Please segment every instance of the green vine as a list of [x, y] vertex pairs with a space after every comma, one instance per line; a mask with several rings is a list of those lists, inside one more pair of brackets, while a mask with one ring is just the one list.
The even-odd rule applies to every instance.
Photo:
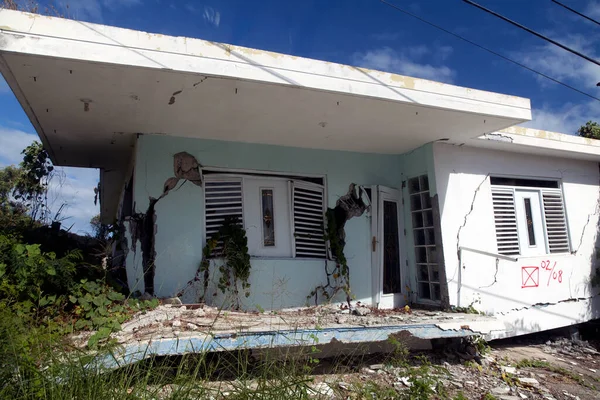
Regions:
[[315, 305], [318, 305], [318, 296], [319, 294], [328, 301], [334, 298], [342, 290], [346, 295], [346, 300], [349, 307], [352, 296], [350, 286], [349, 268], [347, 264], [347, 260], [344, 253], [345, 243], [345, 235], [344, 231], [345, 217], [341, 221], [336, 209], [329, 208], [325, 214], [327, 224], [325, 234], [325, 239], [329, 244], [332, 256], [335, 262], [335, 268], [331, 272], [327, 267], [327, 262], [325, 262], [326, 284], [320, 285], [313, 289], [307, 297], [307, 301], [314, 297], [315, 301]]
[[203, 287], [204, 289], [201, 301], [204, 301], [208, 288], [209, 278], [210, 258], [222, 258], [223, 260], [219, 267], [220, 275], [218, 285], [219, 290], [224, 294], [229, 291], [234, 295], [235, 303], [235, 309], [240, 309], [239, 287], [243, 288], [245, 297], [250, 296], [250, 283], [248, 282], [251, 268], [250, 257], [248, 253], [248, 243], [245, 231], [241, 225], [237, 217], [226, 217], [218, 232], [213, 235], [208, 241], [203, 250], [203, 258], [199, 267], [199, 272], [203, 274]]

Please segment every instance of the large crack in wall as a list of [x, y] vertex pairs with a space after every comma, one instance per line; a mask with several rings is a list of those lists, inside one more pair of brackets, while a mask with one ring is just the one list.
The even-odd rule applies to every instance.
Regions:
[[[155, 238], [157, 230], [156, 221], [156, 204], [170, 192], [177, 187], [177, 191], [185, 182], [189, 181], [198, 186], [202, 186], [202, 177], [200, 171], [201, 166], [194, 156], [186, 152], [181, 152], [174, 155], [174, 176], [167, 179], [163, 185], [163, 190], [161, 195], [157, 198], [150, 196], [148, 208], [145, 212], [138, 212], [132, 215], [130, 220], [129, 227], [132, 240], [132, 248], [135, 253], [136, 243], [139, 241], [142, 254], [142, 263], [145, 292], [154, 296], [154, 282], [156, 267], [156, 261]], [[183, 181], [179, 187], [176, 186], [182, 179]]]

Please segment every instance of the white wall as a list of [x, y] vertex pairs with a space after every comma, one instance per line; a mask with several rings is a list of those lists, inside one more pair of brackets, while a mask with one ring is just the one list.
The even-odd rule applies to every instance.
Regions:
[[[596, 260], [593, 254], [598, 226], [599, 176], [598, 164], [593, 162], [528, 155], [436, 143], [434, 147], [435, 177], [440, 204], [443, 245], [451, 305], [466, 307], [472, 304], [477, 310], [496, 315], [504, 321], [507, 335], [523, 334], [581, 322], [600, 315], [597, 291], [590, 286], [590, 275]], [[466, 251], [462, 251], [462, 267], [459, 271], [458, 247], [463, 246], [493, 253], [497, 251], [489, 175], [517, 175], [525, 177], [554, 178], [562, 180], [572, 254], [537, 257], [520, 257], [514, 262]], [[539, 267], [539, 287], [522, 288], [524, 266]], [[554, 272], [562, 271], [562, 282], [553, 278], [553, 273], [542, 269], [542, 261], [556, 266]]]

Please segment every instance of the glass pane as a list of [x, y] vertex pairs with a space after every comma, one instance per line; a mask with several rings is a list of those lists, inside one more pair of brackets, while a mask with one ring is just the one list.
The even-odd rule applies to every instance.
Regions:
[[426, 265], [419, 265], [418, 267], [419, 271], [419, 275], [418, 280], [421, 281], [429, 281], [429, 277], [428, 266]]
[[435, 246], [429, 246], [431, 247], [427, 247], [427, 262], [430, 264], [434, 264], [438, 262], [437, 257], [437, 250]]
[[424, 226], [428, 227], [432, 227], [433, 225], [433, 215], [431, 210], [423, 212], [423, 216]]
[[429, 186], [428, 177], [427, 175], [422, 175], [420, 178], [420, 187], [421, 191], [427, 191], [429, 190]]
[[441, 296], [440, 284], [433, 284], [431, 285], [432, 287], [433, 295], [431, 299], [432, 300], [436, 301], [440, 300]]
[[414, 244], [417, 245], [424, 245], [425, 243], [425, 234], [423, 229], [416, 229], [418, 230], [414, 230]]
[[429, 192], [425, 193], [422, 193], [421, 196], [422, 209], [428, 209], [432, 208], [431, 198], [429, 194]]
[[408, 184], [409, 189], [409, 193], [415, 193], [420, 191], [419, 179], [420, 178], [417, 177], [409, 179]]
[[425, 299], [430, 299], [431, 297], [430, 288], [430, 284], [427, 282], [422, 282], [420, 283], [419, 284], [419, 297]]
[[263, 246], [268, 247], [276, 246], [275, 245], [274, 218], [273, 209], [273, 189], [261, 189], [262, 210], [263, 228]]
[[425, 229], [425, 244], [430, 245], [435, 245], [435, 238], [434, 229], [432, 228], [427, 228], [429, 229]]
[[439, 282], [439, 269], [437, 265], [432, 265], [430, 266], [431, 270], [431, 281], [434, 282]]
[[525, 209], [526, 219], [528, 234], [529, 245], [531, 246], [535, 246], [536, 245], [535, 236], [532, 217], [531, 198], [524, 198], [524, 203]]
[[422, 209], [421, 198], [422, 197], [418, 194], [414, 195], [412, 195], [410, 196], [411, 206], [411, 211], [414, 211]]
[[396, 202], [384, 201], [383, 205], [383, 292], [384, 294], [401, 292], [400, 257], [398, 223], [398, 207]]
[[426, 254], [426, 248], [424, 247], [415, 247], [416, 261], [418, 263], [427, 263]]
[[418, 212], [414, 212], [416, 213], [412, 213], [413, 227], [414, 228], [420, 228], [424, 226], [423, 223], [424, 223], [422, 213]]

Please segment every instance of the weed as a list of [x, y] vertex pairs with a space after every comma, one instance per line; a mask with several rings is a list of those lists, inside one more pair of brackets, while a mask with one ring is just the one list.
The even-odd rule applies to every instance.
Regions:
[[389, 354], [389, 356], [386, 361], [390, 365], [398, 367], [403, 367], [407, 366], [407, 362], [409, 354], [409, 350], [405, 343], [399, 340], [393, 336], [388, 337], [388, 343], [393, 346], [393, 350]]
[[464, 394], [462, 391], [460, 392], [458, 392], [453, 398], [453, 400], [468, 400], [468, 399]]
[[487, 394], [483, 395], [482, 400], [497, 400], [497, 398], [493, 395], [489, 393], [485, 393]]
[[476, 336], [471, 339], [472, 343], [476, 348], [479, 354], [483, 355], [489, 353], [491, 350], [491, 348], [483, 337], [479, 336]]
[[363, 399], [370, 399], [387, 400], [398, 399], [398, 392], [394, 389], [388, 386], [383, 386], [376, 382], [372, 381], [369, 381], [364, 384], [358, 384], [354, 386], [354, 390], [358, 398]]

